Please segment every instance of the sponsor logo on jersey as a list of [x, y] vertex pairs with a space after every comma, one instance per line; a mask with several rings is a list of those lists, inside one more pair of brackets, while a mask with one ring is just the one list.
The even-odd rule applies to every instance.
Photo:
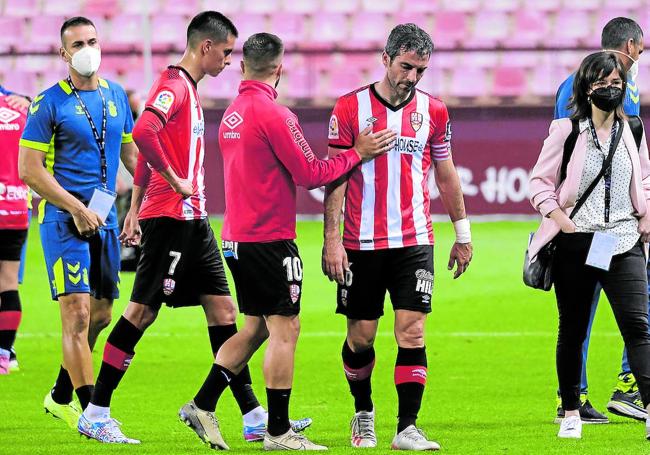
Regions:
[[416, 285], [416, 292], [420, 292], [428, 295], [432, 295], [433, 279], [433, 274], [425, 269], [419, 269], [415, 272], [415, 276], [417, 280]]
[[328, 131], [328, 139], [339, 139], [339, 132], [338, 121], [337, 116], [333, 114], [330, 119]]
[[109, 100], [108, 103], [108, 107], [109, 115], [112, 117], [116, 117], [118, 114], [117, 109], [115, 103], [111, 100]]
[[6, 200], [9, 201], [16, 201], [27, 200], [28, 196], [28, 190], [26, 187], [10, 185], [6, 185], [0, 181], [0, 201]]
[[200, 119], [193, 127], [193, 134], [199, 136], [203, 136], [204, 134], [204, 130], [205, 126], [204, 125], [204, 120]]
[[294, 304], [298, 301], [300, 294], [300, 288], [297, 284], [293, 284], [289, 286], [290, 293], [290, 297], [292, 301]]
[[165, 114], [168, 113], [174, 101], [174, 94], [170, 91], [164, 90], [159, 92], [152, 106], [158, 109]]
[[306, 158], [308, 162], [313, 162], [316, 158], [311, 148], [293, 119], [287, 118], [285, 122], [289, 129], [289, 130], [293, 137], [294, 142], [302, 149], [303, 153]]
[[175, 288], [175, 280], [174, 280], [170, 278], [166, 278], [163, 282], [163, 293], [167, 296], [171, 295], [173, 292]]
[[20, 127], [18, 123], [10, 123], [20, 117], [20, 113], [8, 108], [4, 107], [0, 107], [0, 131], [18, 131]]
[[423, 116], [421, 113], [417, 112], [412, 112], [410, 116], [410, 122], [413, 129], [416, 133], [421, 128], [423, 121]]
[[424, 149], [424, 144], [420, 141], [415, 138], [411, 137], [398, 136], [395, 142], [393, 149], [403, 154], [415, 154], [422, 153]]
[[226, 117], [222, 121], [226, 126], [232, 130], [234, 129], [243, 123], [243, 118], [235, 111], [234, 111]]

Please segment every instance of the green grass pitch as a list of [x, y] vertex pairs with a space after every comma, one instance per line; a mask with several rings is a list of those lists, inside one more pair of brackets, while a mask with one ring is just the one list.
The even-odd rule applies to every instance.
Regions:
[[[643, 424], [610, 415], [611, 424], [584, 426], [582, 441], [558, 440], [554, 423], [556, 381], [554, 359], [557, 312], [552, 294], [526, 288], [521, 281], [521, 265], [528, 232], [535, 227], [535, 223], [476, 223], [473, 227], [475, 258], [466, 274], [454, 281], [446, 266], [453, 235], [450, 223], [436, 223], [436, 272], [433, 310], [425, 326], [430, 374], [418, 425], [449, 454], [550, 454], [554, 453], [623, 454], [650, 453], [650, 443], [645, 441]], [[125, 434], [143, 440], [137, 447], [103, 445], [83, 438], [43, 412], [42, 399], [53, 383], [61, 357], [58, 305], [50, 301], [37, 227], [31, 227], [26, 279], [20, 290], [25, 314], [16, 344], [21, 370], [0, 379], [0, 454], [181, 454], [208, 453], [209, 449], [177, 419], [177, 410], [197, 391], [212, 362], [204, 317], [200, 308], [162, 309], [159, 318], [140, 342], [133, 363], [113, 398], [112, 414], [122, 422]], [[304, 263], [304, 291], [302, 303], [302, 330], [298, 348], [290, 415], [295, 417], [312, 416], [314, 424], [306, 433], [315, 441], [329, 446], [332, 453], [353, 453], [349, 445], [349, 421], [354, 410], [341, 367], [340, 352], [346, 322], [335, 314], [335, 287], [320, 272], [321, 223], [301, 221], [298, 228], [298, 242]], [[619, 369], [622, 343], [608, 305], [602, 304], [596, 319], [589, 361], [590, 399], [597, 409], [604, 410]], [[392, 379], [396, 348], [392, 334], [392, 313], [387, 306], [387, 315], [382, 319], [376, 344], [377, 358], [373, 382], [379, 452], [388, 450], [395, 430], [396, 396]], [[226, 391], [219, 404], [218, 413], [224, 437], [234, 451], [260, 451], [262, 445], [243, 442], [241, 420], [233, 397]], [[255, 389], [263, 404], [265, 400], [260, 351], [250, 362]], [[126, 305], [132, 286], [133, 274], [122, 275], [122, 296], [114, 305], [114, 322]], [[94, 356], [96, 373], [110, 328], [101, 335]], [[214, 223], [215, 232], [220, 232], [219, 222]]]

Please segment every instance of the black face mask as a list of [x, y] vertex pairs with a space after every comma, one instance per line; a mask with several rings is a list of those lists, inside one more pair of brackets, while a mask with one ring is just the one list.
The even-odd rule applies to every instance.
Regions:
[[599, 88], [592, 92], [590, 96], [593, 104], [602, 111], [610, 112], [616, 108], [620, 104], [623, 94], [623, 90], [618, 87], [611, 86], [607, 87]]

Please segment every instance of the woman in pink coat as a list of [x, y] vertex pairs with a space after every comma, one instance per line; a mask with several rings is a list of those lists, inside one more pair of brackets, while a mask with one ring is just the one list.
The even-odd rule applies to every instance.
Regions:
[[[601, 284], [609, 300], [628, 350], [631, 369], [637, 380], [644, 406], [650, 408], [650, 338], [648, 332], [648, 294], [644, 243], [650, 241], [650, 162], [644, 133], [638, 149], [622, 107], [627, 74], [614, 53], [598, 52], [583, 59], [575, 79], [571, 107], [573, 118], [554, 120], [530, 179], [531, 203], [544, 218], [529, 247], [529, 254], [532, 259], [551, 239], [557, 245], [553, 261], [553, 279], [559, 314], [559, 326], [556, 359], [562, 406], [566, 413], [557, 436], [567, 438], [581, 438], [581, 424], [578, 410], [580, 405], [581, 346], [586, 336], [591, 302], [597, 282]], [[564, 144], [572, 129], [572, 120], [578, 121], [579, 133], [563, 181], [559, 181]], [[650, 426], [646, 426], [646, 436], [650, 439]], [[575, 210], [576, 204], [581, 198], [585, 201]]]

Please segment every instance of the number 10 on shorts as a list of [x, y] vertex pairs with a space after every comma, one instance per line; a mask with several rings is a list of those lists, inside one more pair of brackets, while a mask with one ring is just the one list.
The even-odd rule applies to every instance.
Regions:
[[287, 275], [287, 281], [291, 282], [296, 281], [302, 281], [302, 276], [303, 274], [301, 261], [299, 257], [286, 257], [283, 261], [283, 265], [286, 269]]

